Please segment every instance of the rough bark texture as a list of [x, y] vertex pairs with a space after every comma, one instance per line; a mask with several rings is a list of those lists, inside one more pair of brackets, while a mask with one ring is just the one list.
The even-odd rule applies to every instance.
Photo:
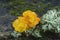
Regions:
[[[10, 0], [8, 1], [8, 0], [0, 0], [0, 40], [40, 40], [41, 39], [41, 40], [45, 40], [46, 39], [46, 40], [60, 40], [60, 36], [58, 36], [58, 34], [51, 33], [49, 32], [48, 33], [47, 32], [45, 33], [46, 36], [45, 36], [46, 38], [37, 38], [30, 35], [30, 36], [27, 37], [26, 36], [23, 36], [18, 38], [14, 38], [14, 37], [12, 37], [10, 34], [11, 32], [10, 31], [13, 31], [12, 24], [11, 23], [12, 23], [12, 21], [16, 18], [16, 16], [12, 16], [11, 14], [9, 14], [10, 8], [7, 8], [7, 5], [8, 7], [10, 6], [8, 4]], [[53, 6], [60, 6], [60, 0], [46, 0], [46, 1], [43, 0], [43, 1], [42, 0], [40, 1], [40, 0], [34, 0], [34, 1], [32, 1], [30, 0], [28, 1], [28, 0], [26, 0], [25, 2], [30, 2], [33, 3], [35, 5], [36, 4], [37, 7], [38, 7], [38, 10], [40, 8], [40, 5], [37, 5], [36, 3], [38, 3], [38, 2], [49, 3], [51, 2], [53, 4], [53, 6], [49, 5], [47, 7], [42, 10], [46, 10], [44, 12], [46, 12], [48, 10], [48, 7], [53, 7]], [[4, 5], [3, 3], [5, 3], [6, 5], [5, 7], [3, 7]], [[39, 16], [41, 16], [42, 14], [38, 13]], [[2, 4], [3, 4], [3, 5]], [[57, 35], [57, 36], [56, 36]]]

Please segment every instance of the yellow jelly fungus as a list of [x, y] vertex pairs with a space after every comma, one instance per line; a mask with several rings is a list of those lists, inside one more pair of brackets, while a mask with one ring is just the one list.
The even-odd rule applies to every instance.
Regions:
[[26, 30], [27, 26], [27, 24], [24, 17], [20, 17], [13, 22], [13, 26], [15, 30], [15, 31], [20, 32], [22, 32]]
[[29, 10], [28, 10], [24, 12], [23, 11], [23, 16], [26, 18], [29, 23], [30, 28], [31, 27], [35, 27], [39, 22], [40, 20], [39, 16], [38, 18], [36, 13]]
[[15, 31], [20, 32], [24, 32], [25, 31], [33, 28], [37, 26], [36, 25], [40, 22], [40, 19], [35, 12], [28, 10], [24, 12], [23, 11], [23, 16], [19, 16], [18, 19], [17, 19], [13, 22], [13, 26], [15, 30]]

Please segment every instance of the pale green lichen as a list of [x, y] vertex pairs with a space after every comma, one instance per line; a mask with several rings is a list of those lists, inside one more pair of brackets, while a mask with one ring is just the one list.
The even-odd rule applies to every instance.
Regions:
[[31, 30], [28, 30], [24, 33], [29, 33], [31, 35], [35, 37], [42, 37], [40, 30], [41, 29], [35, 28]]
[[12, 36], [17, 38], [22, 35], [22, 34], [15, 31], [14, 30], [11, 34]]
[[44, 25], [42, 25], [42, 29], [45, 31], [49, 30], [53, 30], [58, 33], [60, 33], [60, 10], [52, 9], [54, 10], [49, 10], [47, 13], [42, 16], [42, 22], [40, 22]]

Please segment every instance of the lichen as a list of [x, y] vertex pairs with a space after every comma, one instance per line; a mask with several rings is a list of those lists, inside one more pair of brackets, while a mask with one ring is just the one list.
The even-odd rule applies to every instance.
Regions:
[[45, 31], [49, 30], [53, 30], [58, 33], [60, 33], [60, 10], [52, 9], [54, 10], [49, 10], [47, 13], [42, 16], [42, 21], [40, 22], [44, 25], [42, 25], [42, 29]]

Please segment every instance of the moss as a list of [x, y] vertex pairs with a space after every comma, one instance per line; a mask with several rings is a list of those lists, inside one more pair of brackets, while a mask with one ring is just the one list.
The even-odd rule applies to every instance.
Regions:
[[[27, 1], [25, 2], [25, 1], [20, 1], [20, 0], [17, 1], [18, 0], [13, 1], [9, 3], [10, 7], [12, 7], [12, 9], [10, 10], [10, 12], [12, 15], [11, 10], [14, 10], [15, 11], [15, 13], [14, 13], [16, 15], [16, 13], [18, 13], [21, 14], [23, 11], [25, 11], [25, 10], [32, 10], [32, 11], [36, 11], [40, 13], [43, 13], [44, 9], [47, 5], [40, 2], [40, 3], [39, 2], [35, 4], [35, 3], [30, 3], [28, 2]], [[38, 8], [39, 5], [41, 5], [41, 8], [40, 7]], [[17, 12], [16, 12], [17, 11]]]
[[[14, 13], [13, 15], [18, 15], [16, 14], [20, 15], [23, 11], [27, 10], [31, 10], [39, 13], [44, 14], [46, 11], [47, 10], [55, 8], [57, 6], [55, 6], [51, 3], [44, 3], [40, 1], [36, 3], [32, 2], [31, 3], [27, 1], [21, 0], [13, 0], [9, 2], [9, 6], [6, 7], [10, 7], [11, 10], [10, 11], [11, 15], [12, 13], [11, 12], [13, 9]], [[46, 0], [42, 0], [44, 1]], [[46, 8], [47, 8], [47, 9], [46, 10]]]

